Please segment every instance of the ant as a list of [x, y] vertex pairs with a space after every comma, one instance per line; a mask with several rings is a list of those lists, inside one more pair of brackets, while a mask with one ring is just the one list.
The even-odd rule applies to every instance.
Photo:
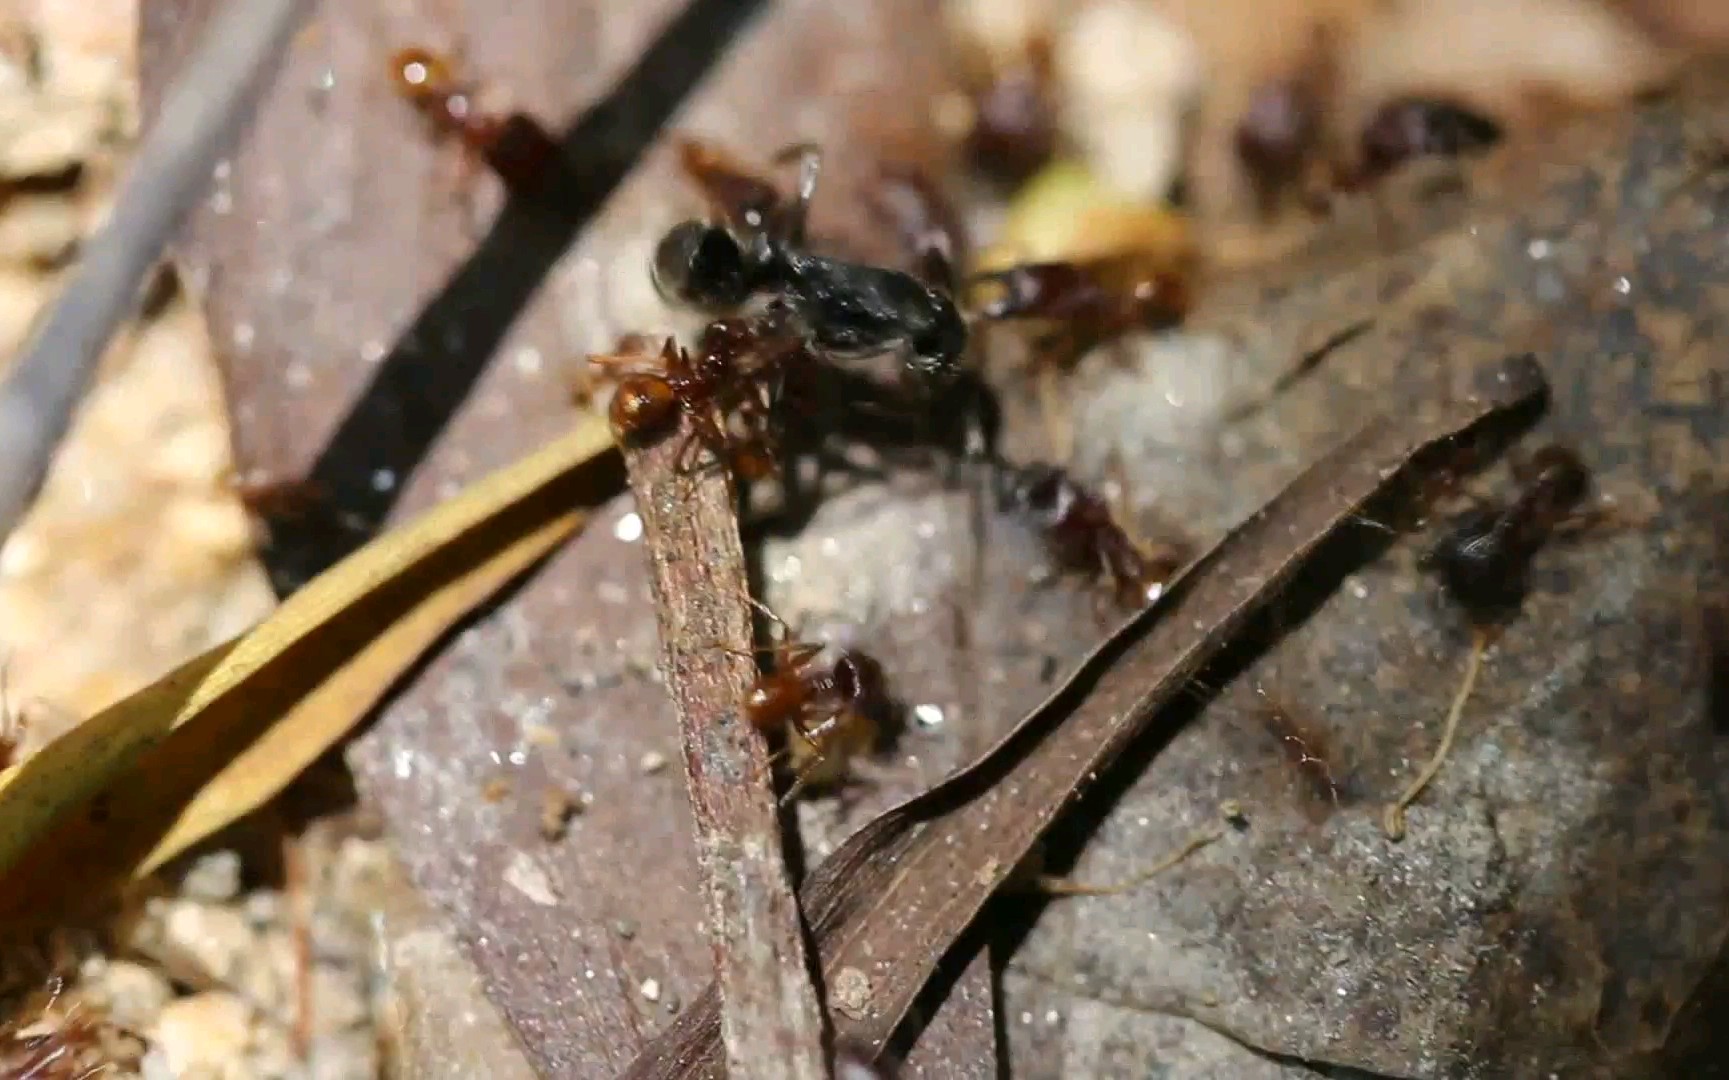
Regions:
[[1341, 186], [1349, 190], [1386, 176], [1405, 163], [1422, 157], [1455, 157], [1490, 147], [1503, 136], [1500, 124], [1454, 103], [1418, 98], [1398, 98], [1382, 106], [1370, 118], [1360, 135], [1360, 163], [1354, 176], [1347, 176]]
[[1543, 543], [1566, 527], [1587, 527], [1599, 518], [1577, 515], [1575, 511], [1590, 489], [1590, 472], [1575, 452], [1559, 444], [1539, 449], [1528, 461], [1514, 466], [1514, 474], [1524, 487], [1516, 497], [1504, 504], [1485, 504], [1455, 516], [1424, 560], [1439, 576], [1445, 593], [1464, 610], [1473, 628], [1472, 644], [1465, 673], [1444, 722], [1441, 741], [1433, 755], [1397, 799], [1385, 809], [1383, 828], [1389, 839], [1399, 840], [1405, 833], [1405, 810], [1437, 775], [1455, 739], [1462, 710], [1473, 689], [1486, 651], [1498, 636], [1502, 625], [1516, 613], [1528, 589], [1530, 564]]
[[60, 999], [64, 991], [64, 979], [56, 975], [51, 980], [46, 1000], [38, 1007], [32, 1004], [23, 1007], [38, 1014], [37, 1022], [25, 1025], [15, 1018], [0, 1028], [0, 1075], [21, 1080], [55, 1077], [67, 1080], [86, 1080], [108, 1071], [115, 1063], [104, 1050], [103, 1028], [114, 1029], [104, 1018], [88, 1016], [80, 1004], [61, 1009]]
[[562, 153], [556, 141], [536, 119], [517, 111], [498, 117], [477, 111], [474, 86], [459, 81], [451, 59], [424, 47], [412, 46], [396, 51], [389, 60], [391, 77], [397, 91], [426, 118], [437, 132], [454, 136], [461, 144], [487, 164], [513, 192], [526, 193], [544, 186]]
[[1529, 566], [1535, 554], [1554, 532], [1574, 519], [1574, 509], [1587, 495], [1591, 483], [1588, 470], [1576, 453], [1562, 445], [1549, 445], [1515, 468], [1514, 475], [1525, 487], [1509, 504], [1477, 506], [1455, 517], [1425, 559], [1451, 598], [1463, 607], [1476, 625], [1493, 624], [1518, 607], [1528, 587]]
[[964, 152], [973, 164], [992, 179], [1011, 184], [1023, 183], [1052, 159], [1058, 146], [1059, 130], [1055, 98], [1051, 39], [1047, 33], [1036, 33], [1028, 39], [1022, 57], [980, 81], [970, 94], [972, 120], [964, 141]]
[[[703, 448], [750, 480], [773, 474], [776, 464], [770, 438], [770, 405], [763, 388], [808, 354], [802, 341], [783, 332], [783, 314], [772, 311], [753, 318], [730, 317], [713, 320], [701, 331], [694, 354], [669, 337], [663, 343], [655, 370], [631, 369], [618, 383], [608, 409], [613, 436], [622, 444], [640, 443], [666, 434], [682, 414], [691, 417], [692, 429], [675, 462], [681, 473], [694, 469], [693, 452]], [[643, 355], [635, 350], [589, 356], [590, 364], [606, 366], [640, 363]], [[736, 416], [743, 431], [731, 423]]]
[[892, 724], [894, 707], [883, 668], [874, 658], [857, 650], [842, 650], [830, 664], [818, 661], [826, 646], [794, 640], [794, 632], [780, 616], [760, 601], [747, 597], [752, 606], [782, 629], [782, 639], [765, 650], [774, 658], [771, 671], [759, 676], [741, 707], [748, 723], [765, 736], [787, 735], [786, 753], [796, 780], [783, 798], [787, 802], [806, 787], [838, 781], [851, 758], [872, 749]]
[[971, 287], [999, 290], [995, 297], [984, 302], [977, 313], [985, 321], [1040, 319], [1065, 324], [1068, 347], [1062, 355], [1077, 358], [1087, 347], [1142, 327], [1164, 327], [1180, 321], [1190, 306], [1189, 287], [1182, 276], [1166, 268], [1151, 267], [1140, 253], [1122, 253], [1079, 260], [1028, 263], [974, 276]]
[[[805, 247], [806, 224], [821, 165], [821, 153], [815, 146], [798, 145], [779, 152], [776, 161], [799, 161], [799, 180], [792, 202], [756, 208], [756, 227], [748, 210], [727, 225], [690, 219], [673, 226], [657, 245], [650, 272], [656, 288], [667, 301], [715, 312], [734, 310], [759, 293], [776, 297], [799, 320], [812, 347], [825, 354], [857, 357], [903, 349], [905, 370], [927, 384], [952, 381], [968, 342], [968, 327], [950, 295], [904, 271], [817, 255]], [[747, 176], [728, 167], [720, 153], [697, 154], [699, 168], [691, 168], [692, 150], [684, 153], [693, 181], [716, 198], [729, 181]]]
[[995, 473], [997, 495], [1000, 509], [1022, 515], [1039, 527], [1052, 553], [1065, 568], [1101, 574], [1111, 582], [1117, 598], [1124, 606], [1138, 608], [1157, 601], [1178, 569], [1188, 560], [1177, 545], [1147, 549], [1138, 544], [1116, 519], [1105, 499], [1080, 484], [1062, 468], [1042, 463], [1016, 468], [1000, 462]]

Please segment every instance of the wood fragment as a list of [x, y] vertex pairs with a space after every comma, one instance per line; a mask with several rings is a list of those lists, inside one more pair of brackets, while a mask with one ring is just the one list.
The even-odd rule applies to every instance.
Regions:
[[803, 923], [783, 855], [779, 814], [766, 742], [741, 716], [740, 707], [756, 678], [746, 572], [729, 475], [717, 469], [686, 476], [677, 466], [683, 439], [677, 436], [626, 454], [630, 482], [643, 523], [661, 640], [662, 666], [678, 719], [723, 1012], [719, 1027], [729, 1074], [777, 1080], [825, 1080], [823, 1014], [805, 952]]
[[[850, 967], [871, 972], [870, 992], [852, 1014], [833, 1014], [837, 1038], [879, 1052], [942, 957], [1055, 818], [1251, 623], [1288, 585], [1323, 544], [1357, 519], [1363, 504], [1384, 491], [1422, 455], [1542, 401], [1548, 388], [1534, 357], [1522, 356], [1487, 365], [1476, 373], [1477, 393], [1425, 409], [1390, 409], [1309, 469], [1184, 573], [1159, 602], [1135, 617], [1089, 656], [1065, 683], [981, 759], [938, 786], [867, 823], [817, 868], [800, 892], [829, 977]], [[721, 1077], [718, 1007], [712, 986], [649, 1045], [623, 1075], [634, 1080]]]

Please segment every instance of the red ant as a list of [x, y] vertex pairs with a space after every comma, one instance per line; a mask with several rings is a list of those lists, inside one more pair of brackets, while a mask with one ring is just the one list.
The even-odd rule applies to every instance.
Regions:
[[1151, 257], [1137, 251], [1079, 260], [1031, 263], [974, 276], [971, 288], [996, 289], [996, 295], [979, 305], [977, 315], [987, 321], [1038, 319], [1064, 324], [1059, 340], [1067, 346], [1059, 355], [1070, 359], [1078, 357], [1086, 348], [1142, 327], [1163, 327], [1181, 320], [1190, 306], [1189, 286], [1184, 276], [1163, 265], [1154, 265]]
[[891, 725], [894, 707], [882, 666], [873, 658], [857, 650], [841, 650], [830, 664], [818, 661], [826, 646], [797, 640], [791, 628], [779, 615], [754, 598], [747, 598], [753, 607], [781, 628], [782, 639], [764, 650], [773, 657], [772, 670], [758, 677], [742, 705], [743, 714], [754, 729], [768, 737], [787, 736], [786, 752], [796, 781], [783, 798], [788, 800], [805, 787], [833, 782], [841, 777], [853, 756], [870, 751]]
[[[15, 1020], [0, 1028], [0, 1075], [15, 1080], [86, 1080], [106, 1071], [115, 1064], [103, 1051], [102, 1027], [108, 1026], [104, 1021], [87, 1016], [79, 1006], [61, 1010], [58, 1003], [64, 988], [64, 981], [58, 976], [52, 979], [46, 1002], [37, 1011], [41, 1020], [28, 1026], [21, 1025]], [[29, 1033], [38, 1027], [44, 1028], [40, 1033]]]
[[423, 47], [406, 47], [390, 57], [390, 75], [397, 91], [425, 116], [437, 132], [452, 135], [489, 166], [512, 191], [524, 194], [543, 186], [563, 153], [556, 141], [537, 120], [519, 111], [500, 116], [478, 112], [474, 87], [458, 80], [451, 59]]
[[1054, 556], [1065, 568], [1101, 574], [1110, 581], [1121, 604], [1136, 608], [1155, 602], [1188, 557], [1174, 544], [1146, 550], [1134, 541], [1114, 516], [1106, 501], [1073, 479], [1063, 468], [1041, 463], [1024, 467], [998, 466], [995, 475], [999, 506], [1006, 511], [1020, 513], [1038, 526]]
[[[660, 437], [673, 427], [681, 414], [690, 417], [692, 428], [676, 459], [676, 468], [687, 473], [695, 467], [694, 452], [704, 449], [750, 480], [770, 475], [776, 469], [771, 436], [771, 404], [766, 388], [808, 355], [801, 339], [781, 333], [779, 317], [772, 312], [752, 318], [724, 318], [711, 321], [701, 332], [694, 354], [669, 337], [663, 344], [654, 369], [629, 369], [617, 385], [608, 411], [614, 437], [622, 443], [637, 444]], [[641, 352], [592, 355], [589, 363], [604, 366], [642, 364]]]

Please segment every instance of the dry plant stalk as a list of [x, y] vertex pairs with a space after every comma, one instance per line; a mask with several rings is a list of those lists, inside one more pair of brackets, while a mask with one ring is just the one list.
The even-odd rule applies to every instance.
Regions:
[[721, 1036], [730, 1075], [775, 1080], [824, 1080], [828, 1075], [823, 1047], [823, 1015], [806, 954], [803, 922], [783, 856], [779, 813], [766, 743], [746, 722], [739, 709], [757, 674], [749, 658], [753, 642], [747, 579], [729, 474], [720, 469], [685, 476], [677, 466], [683, 439], [676, 436], [626, 455], [632, 489], [643, 521], [662, 648], [662, 666], [678, 718], [722, 1006]]

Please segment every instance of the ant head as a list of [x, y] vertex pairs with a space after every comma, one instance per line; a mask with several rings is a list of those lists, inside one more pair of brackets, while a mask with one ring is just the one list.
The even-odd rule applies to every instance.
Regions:
[[658, 243], [651, 266], [651, 276], [656, 289], [665, 301], [710, 310], [721, 310], [738, 306], [749, 296], [745, 253], [738, 240], [724, 228], [693, 220], [675, 225]]
[[674, 388], [664, 379], [650, 374], [625, 378], [616, 388], [609, 407], [609, 420], [614, 438], [620, 442], [638, 440], [667, 428], [676, 415], [679, 405]]
[[864, 653], [850, 650], [841, 654], [835, 662], [834, 673], [839, 693], [850, 704], [868, 713], [881, 708], [888, 698], [886, 675], [880, 663]]
[[952, 300], [942, 292], [931, 288], [927, 293], [930, 308], [927, 319], [915, 330], [910, 340], [912, 355], [908, 365], [923, 378], [949, 380], [958, 374], [960, 359], [967, 346], [968, 334], [966, 323]]

